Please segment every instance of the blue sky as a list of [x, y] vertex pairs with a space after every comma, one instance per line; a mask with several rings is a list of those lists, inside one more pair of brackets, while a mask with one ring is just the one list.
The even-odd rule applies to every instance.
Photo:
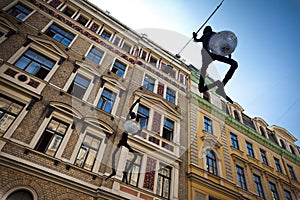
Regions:
[[[300, 90], [299, 66], [298, 59], [300, 59], [300, 0], [275, 0], [271, 1], [259, 0], [248, 1], [244, 0], [225, 0], [220, 8], [208, 23], [216, 31], [229, 30], [234, 32], [238, 38], [238, 45], [232, 57], [239, 63], [239, 67], [233, 77], [225, 87], [227, 94], [244, 108], [244, 113], [251, 117], [261, 117], [270, 125], [276, 125], [284, 128], [300, 140]], [[89, 0], [102, 9], [109, 11], [113, 17], [135, 30], [147, 33], [149, 38], [161, 44], [171, 45], [170, 50], [178, 53], [183, 46], [192, 36], [192, 32], [197, 30], [222, 0], [152, 0]], [[216, 64], [216, 69], [222, 78], [226, 66]], [[168, 32], [163, 30], [171, 31], [181, 36], [180, 42], [173, 37], [168, 37]], [[193, 56], [197, 57], [200, 52], [192, 51]], [[186, 49], [196, 44], [192, 41]], [[191, 63], [198, 63], [191, 58]], [[300, 141], [297, 141], [296, 145], [300, 146]], [[199, 36], [203, 33], [201, 29]]]

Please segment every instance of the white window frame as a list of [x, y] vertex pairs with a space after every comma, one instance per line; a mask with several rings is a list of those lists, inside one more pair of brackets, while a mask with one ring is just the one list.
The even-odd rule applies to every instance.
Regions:
[[125, 43], [129, 45], [130, 47], [130, 48], [129, 52], [125, 52], [131, 54], [132, 51], [134, 47], [134, 45], [126, 40], [123, 39], [120, 45], [120, 47], [124, 52], [125, 50], [124, 51], [123, 47]]
[[81, 68], [80, 68], [74, 73], [72, 73], [68, 80], [63, 89], [63, 91], [67, 92], [67, 91], [73, 82], [77, 74], [83, 75], [85, 77], [90, 79], [90, 82], [88, 87], [83, 97], [82, 98], [83, 101], [87, 101], [88, 98], [91, 92], [93, 87], [94, 87], [94, 78], [95, 78], [93, 74], [90, 72], [88, 72], [88, 71]]
[[119, 89], [113, 85], [106, 82], [103, 86], [104, 87], [100, 88], [96, 96], [95, 100], [93, 104], [96, 108], [99, 101], [104, 90], [105, 89], [107, 89], [111, 91], [116, 94], [115, 102], [114, 102], [111, 113], [109, 114], [114, 115], [115, 115], [118, 107], [117, 105], [119, 104], [120, 99], [119, 95], [120, 93], [120, 89]]
[[83, 141], [87, 133], [91, 135], [95, 136], [101, 139], [102, 139], [100, 146], [98, 150], [97, 155], [95, 159], [95, 162], [91, 171], [91, 172], [98, 173], [104, 153], [107, 144], [105, 142], [106, 137], [105, 133], [102, 132], [104, 131], [99, 131], [99, 129], [97, 129], [91, 126], [87, 126], [87, 127], [84, 132], [85, 133], [80, 134], [72, 154], [70, 160], [71, 163], [75, 163], [76, 159], [76, 158], [81, 147]]
[[[18, 50], [16, 52], [13, 56], [9, 58], [7, 62], [13, 65], [14, 67], [14, 63], [29, 49], [32, 49], [36, 51], [40, 54], [46, 56], [44, 57], [48, 57], [56, 62], [52, 68], [44, 79], [44, 81], [48, 82], [54, 74], [59, 67], [60, 65], [58, 64], [61, 58], [60, 56], [56, 55], [53, 53], [50, 52], [52, 51], [47, 50], [41, 46], [33, 42], [31, 42], [25, 47], [23, 46]], [[29, 75], [36, 77], [34, 78], [38, 78], [31, 74]], [[24, 72], [26, 71], [24, 71], [18, 68], [20, 70]]]
[[21, 0], [15, 0], [2, 9], [5, 13], [6, 12], [18, 3], [20, 3], [26, 5], [27, 7], [32, 9], [32, 12], [29, 14], [23, 19], [22, 20], [18, 19], [18, 20], [22, 21], [22, 22], [26, 20], [32, 15], [36, 12], [36, 10], [32, 5], [25, 1]]
[[[87, 57], [90, 52], [91, 51], [93, 47], [103, 52], [103, 55], [99, 63], [95, 63], [97, 64], [100, 66], [101, 65], [103, 61], [105, 56], [106, 56], [107, 52], [108, 51], [103, 50], [100, 46], [93, 44], [91, 44], [84, 56], [85, 59], [89, 59]], [[94, 63], [96, 62], [92, 61]]]
[[[74, 37], [70, 44], [67, 46], [66, 47], [66, 48], [70, 48], [73, 44], [77, 38], [78, 36], [78, 34], [72, 29], [68, 26], [67, 26], [61, 22], [59, 21], [51, 20], [41, 31], [41, 33], [47, 34], [45, 32], [49, 29], [52, 24], [55, 24], [59, 26], [60, 27], [61, 27], [70, 33], [74, 35]], [[53, 40], [56, 42], [54, 39]]]
[[115, 57], [110, 67], [110, 71], [111, 71], [113, 67], [115, 62], [117, 61], [125, 65], [126, 68], [122, 77], [120, 78], [125, 78], [129, 68], [129, 64], [128, 61], [124, 61], [124, 59], [120, 59], [117, 57]]
[[[48, 118], [44, 118], [44, 119], [38, 130], [32, 139], [29, 145], [32, 149], [34, 149], [45, 130], [49, 123], [52, 118], [56, 118], [69, 124], [69, 126], [58, 149], [54, 156], [55, 158], [65, 160], [65, 159], [61, 157], [64, 150], [71, 135], [73, 131], [72, 126], [73, 122], [73, 118], [65, 116], [67, 115], [65, 114], [60, 111], [55, 109]], [[45, 154], [48, 156], [50, 155]]]
[[74, 19], [76, 16], [78, 12], [78, 11], [79, 10], [74, 7], [68, 4], [66, 4], [60, 8], [59, 9], [63, 14], [64, 9], [67, 7], [68, 7], [75, 11], [71, 17], [70, 18]]
[[[103, 27], [100, 31], [98, 30], [99, 31], [98, 35], [103, 39], [107, 41], [111, 42], [112, 38], [114, 35], [112, 31], [108, 29]], [[107, 40], [101, 36], [104, 31], [105, 31], [111, 34], [108, 40]]]

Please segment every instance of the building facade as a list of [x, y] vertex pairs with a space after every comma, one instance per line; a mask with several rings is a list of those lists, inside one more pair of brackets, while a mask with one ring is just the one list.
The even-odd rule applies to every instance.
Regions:
[[[94, 5], [85, 0], [14, 0], [1, 0], [0, 5], [0, 56], [1, 60], [0, 69], [1, 110], [0, 135], [0, 199], [16, 199], [21, 197], [25, 200], [56, 199], [86, 200], [91, 199], [144, 199], [148, 200], [169, 199], [187, 199], [188, 194], [186, 173], [187, 169], [188, 119], [188, 105], [187, 96], [190, 73], [188, 66], [148, 39], [137, 33]], [[131, 106], [139, 98], [139, 102], [133, 109], [139, 119], [141, 130], [138, 134], [124, 133], [124, 124]], [[125, 135], [127, 136], [126, 145], [118, 145]], [[114, 168], [117, 174], [108, 179]]]
[[300, 173], [300, 155], [295, 144], [296, 138], [285, 129], [277, 126], [270, 126], [262, 119], [258, 117], [251, 118], [245, 114], [243, 109], [236, 101], [232, 104], [226, 103], [215, 94], [213, 90], [202, 95], [197, 90], [197, 85], [199, 78], [199, 72], [192, 72], [191, 81], [191, 87], [189, 115], [189, 130], [190, 138], [189, 143], [190, 147], [188, 161], [188, 173], [189, 199], [198, 200], [221, 200], [246, 199], [257, 200], [264, 199], [283, 200], [300, 199], [300, 185], [299, 181]]

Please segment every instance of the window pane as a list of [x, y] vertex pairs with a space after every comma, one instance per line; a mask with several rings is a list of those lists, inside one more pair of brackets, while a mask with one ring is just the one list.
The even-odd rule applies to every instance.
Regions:
[[75, 162], [75, 165], [77, 165], [81, 167], [82, 167], [87, 153], [87, 150], [83, 148], [82, 147], [79, 151], [78, 155]]
[[95, 160], [97, 152], [94, 150], [90, 150], [87, 157], [84, 167], [84, 168], [88, 170], [92, 170], [93, 164]]
[[62, 137], [58, 135], [55, 135], [52, 139], [52, 140], [46, 152], [45, 153], [49, 155], [54, 156], [54, 155], [56, 152], [62, 140]]

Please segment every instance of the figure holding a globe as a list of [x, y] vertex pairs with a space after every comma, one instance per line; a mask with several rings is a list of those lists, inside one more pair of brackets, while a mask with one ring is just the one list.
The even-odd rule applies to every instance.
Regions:
[[[224, 87], [227, 83], [232, 77], [235, 71], [238, 67], [238, 63], [231, 58], [231, 54], [235, 49], [237, 45], [237, 38], [233, 32], [229, 31], [214, 32], [210, 26], [205, 26], [202, 37], [199, 39], [197, 39], [197, 33], [193, 32], [193, 38], [195, 42], [202, 42], [203, 46], [201, 51], [202, 59], [202, 66], [200, 70], [200, 77], [198, 87], [200, 93], [204, 93], [212, 88], [217, 87], [216, 93], [223, 97], [227, 100], [232, 103], [232, 100], [225, 94]], [[219, 82], [219, 80], [205, 86], [205, 78], [209, 64], [216, 60], [225, 63], [229, 64], [230, 68], [227, 72], [223, 80]]]

